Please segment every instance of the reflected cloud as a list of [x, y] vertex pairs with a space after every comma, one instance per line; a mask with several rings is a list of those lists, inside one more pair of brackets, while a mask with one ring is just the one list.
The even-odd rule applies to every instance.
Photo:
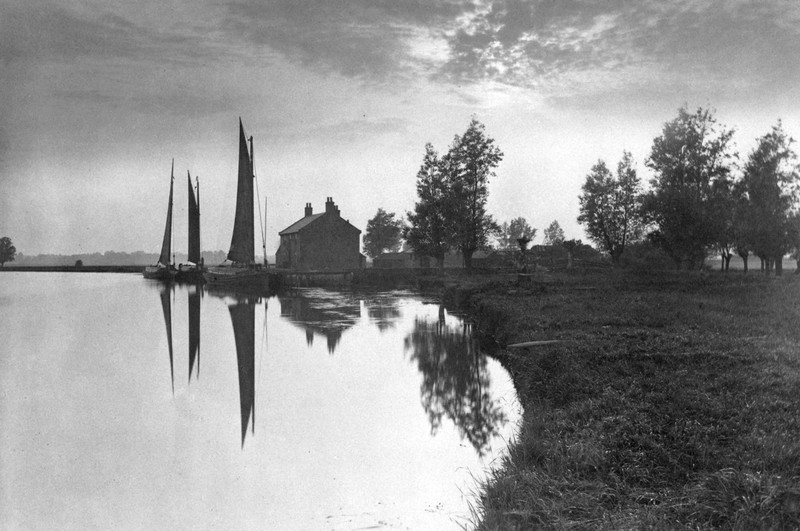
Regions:
[[482, 457], [489, 451], [491, 440], [508, 420], [499, 400], [492, 398], [486, 355], [481, 354], [472, 336], [470, 324], [464, 323], [454, 326], [447, 323], [444, 308], [440, 306], [438, 320], [432, 321], [421, 318], [415, 320], [413, 331], [405, 338], [405, 348], [423, 376], [421, 387], [421, 402], [428, 416], [433, 435], [440, 429], [444, 418], [450, 419], [458, 429], [462, 437], [467, 439]]
[[328, 352], [333, 355], [344, 331], [354, 326], [361, 316], [361, 305], [359, 300], [342, 293], [330, 292], [323, 290], [298, 290], [290, 294], [278, 295], [281, 308], [281, 316], [305, 330], [307, 345], [312, 346], [316, 334], [323, 336], [327, 343]]

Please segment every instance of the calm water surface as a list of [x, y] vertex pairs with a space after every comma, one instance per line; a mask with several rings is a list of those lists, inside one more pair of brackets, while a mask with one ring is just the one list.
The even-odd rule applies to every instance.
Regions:
[[132, 274], [2, 273], [0, 285], [0, 529], [460, 529], [468, 517], [476, 486], [513, 438], [521, 412], [509, 377], [499, 364], [478, 352], [464, 323], [428, 300], [409, 292], [354, 295], [311, 289], [267, 299], [220, 294], [185, 286], [167, 288]]

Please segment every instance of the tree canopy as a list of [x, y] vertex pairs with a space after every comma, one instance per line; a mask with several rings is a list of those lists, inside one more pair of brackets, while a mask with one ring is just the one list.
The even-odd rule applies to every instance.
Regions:
[[501, 249], [518, 249], [518, 239], [522, 238], [526, 238], [531, 242], [535, 237], [538, 229], [532, 228], [524, 217], [517, 217], [508, 222], [504, 222], [500, 227], [499, 231], [498, 244]]
[[733, 131], [718, 124], [712, 111], [699, 108], [694, 114], [681, 107], [676, 118], [664, 125], [661, 136], [654, 139], [650, 155], [645, 164], [656, 173], [651, 182], [651, 191], [644, 196], [643, 209], [647, 221], [655, 227], [650, 237], [675, 261], [676, 265], [691, 268], [700, 267], [705, 257], [706, 249], [716, 241], [715, 211], [712, 200], [714, 183], [728, 178], [734, 154], [730, 145]]
[[4, 265], [6, 262], [10, 262], [15, 260], [16, 254], [16, 249], [13, 244], [11, 239], [5, 235], [4, 237], [0, 238], [0, 267]]
[[401, 236], [403, 228], [403, 222], [399, 219], [395, 219], [395, 213], [388, 213], [380, 207], [374, 217], [368, 221], [363, 243], [365, 254], [372, 258], [374, 258], [386, 251], [395, 251], [399, 250], [401, 243]]
[[486, 211], [489, 179], [495, 176], [494, 170], [503, 158], [503, 153], [495, 144], [493, 139], [486, 135], [484, 124], [473, 118], [464, 134], [455, 137], [449, 151], [442, 159], [444, 173], [448, 182], [449, 193], [447, 197], [446, 208], [453, 230], [453, 245], [461, 251], [466, 269], [471, 269], [471, 259], [474, 252], [488, 245], [489, 237], [499, 230], [498, 225]]
[[627, 243], [640, 237], [642, 230], [639, 213], [640, 192], [641, 184], [634, 167], [631, 154], [624, 150], [622, 158], [617, 166], [616, 178], [603, 160], [599, 160], [591, 169], [582, 187], [582, 193], [580, 197], [580, 214], [577, 221], [585, 225], [589, 238], [610, 255], [613, 263], [617, 265]]
[[426, 151], [422, 165], [417, 175], [417, 191], [418, 199], [413, 212], [408, 213], [409, 226], [404, 233], [407, 242], [416, 252], [437, 258], [442, 267], [445, 253], [451, 248], [458, 249], [462, 254], [466, 268], [471, 270], [471, 259], [474, 251], [488, 246], [489, 238], [500, 228], [486, 209], [489, 179], [494, 176], [494, 170], [504, 155], [485, 132], [485, 126], [473, 118], [465, 133], [455, 137], [447, 153], [440, 157], [429, 142], [425, 147]]
[[742, 180], [742, 185], [748, 199], [747, 208], [747, 218], [749, 227], [748, 238], [755, 254], [762, 257], [768, 257], [776, 265], [776, 271], [780, 272], [782, 257], [793, 248], [793, 216], [798, 198], [798, 176], [797, 157], [792, 148], [794, 140], [783, 131], [782, 125], [779, 120], [770, 132], [758, 139], [757, 147], [751, 152], [745, 165]]
[[565, 239], [564, 231], [560, 226], [557, 220], [555, 220], [543, 231], [544, 237], [543, 241], [544, 245], [557, 245], [563, 243]]
[[449, 192], [448, 183], [442, 170], [442, 162], [432, 145], [428, 143], [425, 147], [425, 153], [422, 164], [417, 174], [417, 190], [418, 200], [415, 205], [414, 211], [407, 214], [409, 225], [404, 228], [403, 235], [408, 245], [418, 253], [436, 258], [440, 268], [443, 268], [445, 254], [449, 250], [452, 232], [451, 224], [445, 212], [447, 197]]

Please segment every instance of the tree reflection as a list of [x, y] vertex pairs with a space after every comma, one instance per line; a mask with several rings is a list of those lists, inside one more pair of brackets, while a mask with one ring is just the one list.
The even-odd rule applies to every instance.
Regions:
[[423, 376], [421, 387], [421, 402], [429, 418], [432, 434], [437, 433], [444, 417], [451, 419], [463, 438], [467, 438], [481, 457], [487, 452], [492, 438], [508, 420], [498, 401], [490, 395], [490, 381], [486, 357], [479, 352], [468, 324], [464, 323], [458, 326], [451, 326], [446, 323], [444, 309], [440, 307], [438, 320], [434, 322], [421, 318], [415, 320], [414, 329], [405, 339], [405, 350], [411, 352], [410, 359], [415, 362]]
[[338, 293], [321, 291], [310, 291], [308, 292], [298, 292], [277, 296], [281, 306], [281, 316], [304, 329], [306, 333], [306, 341], [310, 347], [313, 343], [315, 334], [321, 335], [326, 338], [328, 353], [333, 354], [341, 339], [343, 332], [354, 325], [360, 317], [360, 305], [359, 301]]
[[365, 305], [370, 319], [378, 328], [380, 332], [384, 332], [392, 328], [397, 320], [399, 320], [401, 313], [397, 301], [397, 297], [394, 296], [390, 297], [380, 297], [365, 299]]

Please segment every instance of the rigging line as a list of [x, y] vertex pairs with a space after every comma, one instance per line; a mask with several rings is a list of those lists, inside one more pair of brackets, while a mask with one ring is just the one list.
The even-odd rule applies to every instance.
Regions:
[[258, 206], [259, 216], [259, 224], [261, 232], [262, 240], [262, 246], [264, 254], [264, 259], [266, 262], [266, 241], [265, 230], [262, 224], [262, 220], [265, 225], [266, 221], [262, 214], [260, 202], [260, 193], [256, 171], [254, 154], [252, 152], [252, 146], [251, 149], [251, 165], [253, 173], [253, 177], [255, 181], [256, 189], [256, 198]]

